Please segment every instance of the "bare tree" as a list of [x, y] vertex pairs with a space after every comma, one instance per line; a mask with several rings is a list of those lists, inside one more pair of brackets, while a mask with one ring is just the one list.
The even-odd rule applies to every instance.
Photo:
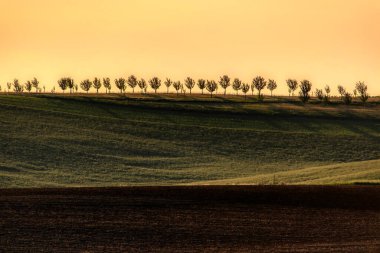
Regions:
[[250, 88], [249, 84], [245, 83], [243, 83], [241, 87], [242, 91], [243, 92], [245, 96], [245, 99], [246, 101], [247, 93], [250, 89]]
[[173, 86], [175, 89], [178, 97], [179, 91], [180, 90], [181, 90], [183, 86], [179, 80], [178, 82], [174, 82], [173, 85]]
[[73, 88], [75, 91], [75, 93], [78, 93], [78, 88], [79, 90], [78, 84], [74, 84], [74, 88]]
[[227, 75], [223, 75], [225, 76], [220, 77], [219, 84], [224, 90], [224, 96], [226, 96], [226, 89], [231, 85], [230, 82], [230, 77]]
[[232, 85], [233, 89], [236, 91], [236, 95], [238, 95], [238, 92], [241, 88], [242, 90], [242, 81], [240, 79], [236, 78], [235, 78]]
[[366, 84], [363, 82], [357, 82], [356, 85], [356, 89], [359, 95], [360, 99], [363, 103], [366, 103], [369, 98], [369, 94], [367, 92], [368, 88]]
[[31, 81], [27, 81], [24, 85], [26, 91], [28, 91], [30, 93], [32, 89], [33, 85], [32, 85]]
[[111, 83], [110, 78], [106, 77], [108, 78], [103, 78], [103, 86], [104, 86], [106, 90], [106, 94], [108, 89], [108, 93], [110, 93], [111, 89]]
[[143, 79], [142, 79], [138, 81], [138, 85], [141, 90], [141, 94], [142, 93], [145, 91], [146, 93], [147, 85], [147, 84], [145, 80]]
[[166, 79], [164, 83], [167, 88], [167, 94], [169, 94], [169, 89], [173, 83], [171, 79], [167, 78]]
[[294, 96], [294, 92], [297, 90], [298, 86], [298, 81], [294, 79], [290, 79], [286, 80], [286, 82], [287, 83], [289, 90], [289, 94], [291, 91], [292, 95], [293, 96]]
[[328, 102], [330, 101], [330, 97], [331, 89], [329, 85], [326, 85], [325, 88], [325, 93], [326, 93], [324, 97], [325, 102], [329, 103]]
[[271, 79], [269, 79], [268, 84], [268, 91], [269, 89], [271, 93], [271, 97], [273, 96], [273, 92], [276, 88], [277, 90], [277, 85], [276, 81], [275, 81]]
[[338, 85], [338, 93], [340, 94], [341, 98], [341, 100], [343, 100], [346, 93], [346, 91], [344, 87], [340, 85]]
[[354, 89], [353, 93], [355, 98], [357, 97], [357, 89]]
[[217, 89], [217, 83], [213, 80], [209, 81], [208, 79], [206, 83], [206, 88], [208, 92], [210, 92], [212, 98], [213, 95], [213, 91], [214, 93]]
[[95, 78], [93, 82], [93, 86], [96, 90], [98, 94], [100, 92], [98, 92], [102, 85], [101, 80], [102, 79], [96, 78]]
[[258, 97], [260, 101], [261, 99], [262, 101], [263, 97], [261, 93], [261, 91], [265, 88], [267, 84], [265, 80], [262, 76], [258, 76], [253, 79], [252, 83], [254, 86], [257, 91], [258, 89]]
[[68, 78], [66, 79], [67, 85], [68, 89], [69, 87], [70, 93], [70, 94], [72, 93], [75, 85], [74, 82], [74, 80], [70, 78]]
[[37, 78], [34, 77], [32, 81], [31, 82], [33, 87], [35, 88], [36, 92], [39, 90], [39, 80], [38, 82]]
[[199, 79], [197, 83], [198, 87], [201, 91], [201, 92], [203, 96], [204, 90], [206, 87], [206, 80], [202, 79]]
[[161, 80], [157, 77], [153, 77], [153, 78], [149, 80], [149, 84], [151, 87], [155, 92], [156, 93], [157, 93], [157, 89], [159, 89], [161, 85]]
[[346, 105], [350, 105], [352, 102], [352, 95], [350, 93], [346, 92], [343, 97], [343, 101]]
[[255, 87], [255, 86], [252, 82], [251, 86], [251, 90], [252, 96], [254, 95]]
[[92, 82], [88, 79], [85, 80], [80, 83], [80, 85], [81, 89], [87, 92], [87, 94], [92, 86]]
[[190, 93], [191, 96], [192, 90], [194, 88], [195, 84], [195, 80], [190, 77], [187, 77], [185, 80], [185, 86], [189, 89]]
[[301, 83], [300, 87], [301, 91], [299, 92], [299, 96], [300, 100], [304, 103], [306, 103], [308, 102], [310, 98], [310, 94], [309, 94], [312, 88], [312, 86], [311, 82], [307, 80], [302, 80]]
[[132, 88], [134, 94], [134, 90], [138, 83], [138, 81], [136, 77], [137, 76], [132, 75], [130, 76], [129, 76], [127, 81], [128, 85]]
[[123, 78], [117, 78], [119, 79], [115, 79], [115, 84], [118, 89], [119, 89], [121, 94], [125, 91], [126, 87], [126, 80]]

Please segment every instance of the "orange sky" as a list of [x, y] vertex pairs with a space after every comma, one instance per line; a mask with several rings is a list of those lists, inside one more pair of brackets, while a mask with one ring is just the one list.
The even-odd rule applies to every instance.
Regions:
[[14, 0], [10, 1], [0, 0], [0, 82], [1, 86], [17, 77], [23, 82], [36, 76], [48, 87], [52, 87], [60, 76], [68, 75], [78, 79], [108, 76], [112, 78], [134, 74], [148, 79], [154, 75], [183, 80], [187, 75], [197, 78], [217, 79], [221, 74], [228, 74], [232, 77], [237, 76], [248, 82], [257, 75], [276, 79], [280, 86], [278, 93], [286, 93], [285, 79], [290, 77], [300, 79], [309, 78], [316, 88], [329, 84], [334, 87], [341, 84], [352, 90], [356, 81], [362, 80], [368, 83], [370, 94], [380, 95], [380, 0], [374, 0], [190, 0]]

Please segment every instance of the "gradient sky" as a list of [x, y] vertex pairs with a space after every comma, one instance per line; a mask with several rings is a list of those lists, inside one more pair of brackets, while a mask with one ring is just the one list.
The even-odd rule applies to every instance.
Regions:
[[133, 74], [147, 79], [155, 75], [183, 80], [187, 75], [196, 78], [216, 79], [223, 74], [239, 77], [248, 83], [256, 75], [276, 79], [280, 86], [278, 93], [286, 93], [285, 82], [286, 78], [310, 79], [315, 88], [329, 84], [335, 88], [339, 83], [352, 90], [355, 82], [361, 80], [366, 81], [372, 95], [380, 95], [380, 0], [186, 0], [0, 0], [0, 82], [1, 86], [17, 77], [23, 82], [35, 76], [49, 88], [56, 84], [57, 79], [67, 75], [79, 79], [108, 76], [114, 78]]

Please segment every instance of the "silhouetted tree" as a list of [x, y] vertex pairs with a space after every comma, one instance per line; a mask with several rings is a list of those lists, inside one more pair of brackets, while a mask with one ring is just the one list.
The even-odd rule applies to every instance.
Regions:
[[173, 85], [173, 86], [175, 89], [178, 97], [179, 91], [180, 90], [181, 90], [183, 86], [179, 80], [178, 82], [174, 82]]
[[325, 93], [326, 93], [324, 97], [325, 102], [328, 103], [330, 100], [330, 96], [331, 90], [329, 85], [326, 85], [325, 88]]
[[100, 93], [98, 92], [102, 85], [101, 80], [102, 79], [96, 78], [95, 78], [93, 82], [93, 87], [95, 88], [97, 93]]
[[20, 84], [18, 79], [14, 79], [13, 86], [14, 88], [14, 92], [18, 93], [22, 93], [24, 89], [23, 85]]
[[241, 88], [242, 90], [242, 81], [240, 79], [236, 78], [235, 78], [232, 85], [233, 89], [236, 91], [236, 95], [238, 95], [238, 92]]
[[353, 92], [355, 99], [357, 96], [357, 90], [355, 88]]
[[203, 96], [204, 90], [206, 87], [206, 80], [202, 79], [199, 79], [197, 83], [198, 87], [201, 91], [201, 92]]
[[123, 93], [125, 91], [126, 87], [126, 80], [123, 78], [118, 78], [120, 79], [115, 79], [115, 83], [116, 87], [120, 90], [120, 93]]
[[190, 77], [187, 77], [185, 80], [185, 85], [189, 90], [191, 95], [192, 92], [193, 87], [194, 89], [195, 84], [195, 80]]
[[252, 97], [254, 95], [255, 87], [253, 83], [251, 85], [251, 89]]
[[64, 77], [66, 78], [60, 78], [62, 79], [58, 80], [58, 84], [62, 90], [63, 92], [64, 93], [67, 88], [70, 88], [70, 94], [71, 92], [71, 91], [74, 86], [74, 81], [73, 79], [69, 77]]
[[78, 85], [79, 84], [74, 84], [74, 89], [77, 94], [79, 88]]
[[269, 89], [271, 93], [271, 97], [273, 96], [273, 92], [276, 88], [277, 90], [277, 84], [274, 80], [270, 79], [269, 78], [268, 85], [268, 91]]
[[357, 82], [356, 85], [356, 89], [359, 94], [360, 98], [360, 100], [364, 103], [366, 103], [369, 98], [369, 94], [367, 92], [368, 88], [366, 84], [363, 82]]
[[215, 81], [211, 80], [212, 81], [207, 80], [206, 87], [206, 88], [210, 93], [212, 98], [213, 94], [213, 91], [214, 93], [217, 89], [217, 83]]
[[230, 77], [227, 75], [223, 75], [225, 76], [220, 77], [219, 84], [224, 90], [224, 96], [226, 96], [226, 89], [231, 85], [230, 82]]
[[66, 83], [67, 81], [67, 87], [69, 88], [70, 92], [71, 93], [72, 93], [75, 85], [74, 82], [74, 80], [70, 78], [67, 78]]
[[7, 85], [8, 93], [9, 93], [12, 86], [12, 83], [8, 82]]
[[289, 79], [287, 80], [286, 81], [286, 82], [288, 86], [289, 90], [292, 94], [292, 96], [294, 96], [294, 92], [297, 90], [298, 86], [298, 81], [294, 79]]
[[146, 81], [142, 78], [142, 79], [138, 81], [138, 86], [140, 87], [141, 91], [142, 94], [145, 90], [146, 93], [147, 85]]
[[262, 101], [263, 97], [261, 93], [261, 91], [265, 88], [267, 84], [265, 80], [262, 76], [258, 76], [253, 79], [252, 83], [254, 86], [257, 91], [258, 89], [258, 97], [260, 101], [261, 99]]
[[317, 98], [321, 101], [323, 101], [324, 97], [323, 90], [321, 89], [316, 89], [316, 92], [315, 93]]
[[81, 89], [87, 92], [87, 94], [92, 86], [92, 82], [88, 79], [85, 80], [80, 83], [80, 85]]
[[30, 93], [33, 86], [31, 82], [32, 81], [27, 81], [24, 86], [26, 91], [28, 91]]
[[134, 90], [138, 83], [138, 82], [137, 78], [133, 75], [129, 76], [127, 81], [128, 85], [132, 88], [134, 94]]
[[157, 93], [157, 89], [159, 89], [161, 85], [161, 80], [157, 77], [153, 77], [153, 78], [149, 80], [149, 84], [151, 87], [155, 92], [156, 93]]
[[350, 93], [346, 92], [343, 97], [343, 102], [347, 105], [351, 104], [352, 102], [352, 95]]
[[167, 88], [167, 94], [169, 94], [169, 89], [170, 87], [173, 83], [171, 79], [167, 78], [166, 79], [164, 83]]
[[36, 92], [39, 90], [39, 80], [38, 82], [37, 78], [34, 77], [32, 81], [31, 82], [33, 87], [35, 88]]
[[245, 96], [245, 99], [246, 101], [247, 93], [250, 89], [250, 88], [249, 84], [245, 83], [243, 83], [241, 87], [242, 91], [243, 92]]
[[106, 77], [108, 78], [103, 78], [103, 86], [104, 86], [106, 90], [106, 94], [108, 89], [108, 93], [110, 93], [111, 89], [111, 83], [110, 78]]
[[311, 82], [307, 80], [302, 80], [301, 83], [300, 87], [301, 91], [299, 92], [299, 96], [300, 100], [304, 103], [307, 103], [309, 101], [310, 97], [309, 92], [311, 91], [312, 87], [312, 86]]
[[341, 98], [341, 100], [343, 100], [346, 93], [346, 91], [344, 87], [340, 85], [338, 85], [338, 93], [340, 94]]

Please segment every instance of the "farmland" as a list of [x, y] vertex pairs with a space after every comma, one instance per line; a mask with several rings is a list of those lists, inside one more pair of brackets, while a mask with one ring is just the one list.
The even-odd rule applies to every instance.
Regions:
[[380, 188], [376, 186], [238, 186], [179, 187], [83, 188], [39, 189], [14, 189], [0, 190], [0, 251], [5, 252], [205, 252], [361, 252], [378, 252], [380, 248]]
[[251, 98], [220, 96], [212, 99], [208, 96], [178, 97], [174, 95], [135, 95], [126, 96], [112, 95], [77, 95], [73, 96], [51, 95], [0, 95], [0, 184], [2, 188], [21, 187], [50, 187], [156, 185], [200, 184], [325, 184], [378, 183], [380, 178], [380, 105], [374, 100], [365, 107], [359, 104], [347, 106], [336, 103], [329, 105], [322, 105], [315, 102], [305, 105], [287, 98], [279, 98], [260, 103]]

